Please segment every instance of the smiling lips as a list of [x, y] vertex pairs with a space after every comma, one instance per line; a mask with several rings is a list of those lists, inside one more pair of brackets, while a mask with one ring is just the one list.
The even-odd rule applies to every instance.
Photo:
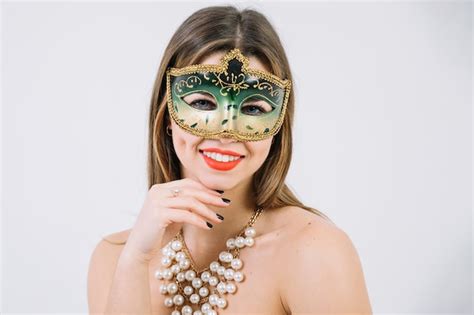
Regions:
[[208, 166], [214, 169], [223, 171], [227, 171], [233, 169], [245, 156], [235, 152], [227, 150], [223, 150], [216, 148], [208, 148], [203, 150], [199, 150]]

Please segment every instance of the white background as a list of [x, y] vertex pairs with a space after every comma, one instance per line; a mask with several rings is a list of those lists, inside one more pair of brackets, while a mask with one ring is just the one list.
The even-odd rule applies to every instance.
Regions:
[[[295, 80], [296, 110], [293, 159], [288, 182], [302, 201], [326, 213], [350, 236], [361, 258], [374, 313], [472, 313], [472, 307], [472, 150], [472, 93], [472, 5], [469, 1], [421, 2], [237, 3], [238, 8], [251, 7], [263, 12], [274, 25], [285, 46]], [[87, 270], [91, 253], [101, 236], [131, 227], [146, 192], [146, 160], [147, 114], [154, 78], [166, 44], [182, 21], [196, 10], [214, 3], [7, 3], [2, 4], [2, 284], [2, 309], [4, 313], [87, 312], [86, 290]]]

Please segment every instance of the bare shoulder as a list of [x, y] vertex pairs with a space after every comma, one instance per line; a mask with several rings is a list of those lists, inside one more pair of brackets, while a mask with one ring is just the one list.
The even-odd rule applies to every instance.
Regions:
[[318, 237], [318, 240], [328, 239], [332, 239], [337, 236], [342, 237], [347, 234], [333, 222], [323, 217], [299, 207], [293, 207], [292, 211], [296, 214], [293, 215], [297, 218], [291, 228], [293, 233], [291, 236], [299, 240], [310, 238], [313, 238], [317, 233]]
[[289, 233], [286, 244], [284, 248], [287, 257], [294, 257], [299, 254], [303, 258], [311, 258], [313, 266], [318, 263], [323, 264], [329, 264], [333, 266], [340, 260], [344, 260], [348, 258], [354, 259], [357, 255], [356, 249], [349, 235], [341, 228], [334, 223], [327, 220], [319, 216], [310, 214], [292, 227], [291, 233]]
[[[347, 233], [332, 222], [318, 215], [298, 207], [292, 207], [288, 212], [293, 218], [293, 223], [288, 225], [286, 236], [280, 247], [279, 258], [286, 266], [292, 266], [293, 273], [280, 273], [281, 290], [280, 294], [283, 305], [293, 314], [310, 313], [314, 312], [321, 313], [335, 312], [357, 314], [371, 314], [371, 309], [361, 263], [355, 246]], [[282, 285], [286, 283], [292, 283], [292, 285]], [[318, 299], [313, 298], [318, 295]]]
[[128, 238], [131, 229], [127, 229], [106, 235], [107, 236], [102, 236], [102, 238], [96, 245], [93, 251], [90, 259], [89, 272], [93, 272], [98, 269], [103, 268], [107, 268], [109, 271], [116, 262]]
[[102, 237], [102, 238], [96, 245], [90, 257], [87, 280], [87, 291], [89, 310], [90, 313], [101, 313], [105, 306], [105, 302], [107, 298], [109, 288], [120, 256], [128, 237], [130, 230], [123, 230]]
[[283, 207], [275, 211], [277, 219], [274, 221], [279, 221], [279, 225], [283, 226], [286, 233], [287, 243], [291, 244], [293, 238], [302, 236], [302, 233], [306, 233], [310, 230], [323, 230], [334, 233], [341, 230], [332, 221], [316, 213], [297, 206], [286, 206], [288, 207]]
[[279, 240], [279, 250], [278, 252], [279, 258], [287, 264], [291, 264], [290, 260], [297, 254], [301, 255], [309, 249], [312, 254], [316, 251], [321, 254], [316, 257], [326, 257], [327, 251], [354, 250], [352, 243], [348, 235], [332, 221], [316, 213], [297, 206], [287, 206], [279, 209], [275, 212], [273, 221], [278, 222], [277, 226], [281, 226], [283, 231], [282, 236]]
[[131, 231], [131, 229], [127, 229], [125, 230], [119, 231], [102, 237], [102, 239], [111, 244], [118, 245], [125, 245]]
[[316, 258], [327, 259], [329, 252], [344, 252], [347, 254], [355, 254], [355, 247], [348, 234], [333, 222], [317, 214], [299, 207], [288, 207], [285, 211], [286, 220], [291, 223], [286, 226], [286, 236], [281, 248], [282, 257], [292, 258], [297, 253], [308, 250], [312, 253], [318, 250], [319, 254], [311, 258]]

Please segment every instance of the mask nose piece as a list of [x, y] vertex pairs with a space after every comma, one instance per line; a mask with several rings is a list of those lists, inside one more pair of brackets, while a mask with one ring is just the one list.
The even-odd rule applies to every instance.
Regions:
[[233, 130], [234, 128], [236, 115], [235, 114], [235, 110], [237, 106], [234, 102], [230, 102], [227, 106], [226, 114], [225, 116], [226, 122], [223, 127], [224, 127], [224, 130], [229, 131]]

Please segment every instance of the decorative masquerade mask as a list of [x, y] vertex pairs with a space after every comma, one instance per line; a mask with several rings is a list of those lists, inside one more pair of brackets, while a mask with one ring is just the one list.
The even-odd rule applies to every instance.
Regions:
[[282, 125], [291, 88], [291, 81], [287, 79], [284, 80], [268, 72], [249, 68], [249, 59], [242, 54], [239, 49], [235, 48], [222, 57], [219, 65], [205, 64], [192, 65], [181, 68], [168, 68], [166, 73], [167, 79], [167, 103], [169, 112], [174, 121], [184, 130], [200, 137], [215, 139], [222, 137], [231, 138], [242, 141], [258, 141], [269, 137], [277, 133]]

